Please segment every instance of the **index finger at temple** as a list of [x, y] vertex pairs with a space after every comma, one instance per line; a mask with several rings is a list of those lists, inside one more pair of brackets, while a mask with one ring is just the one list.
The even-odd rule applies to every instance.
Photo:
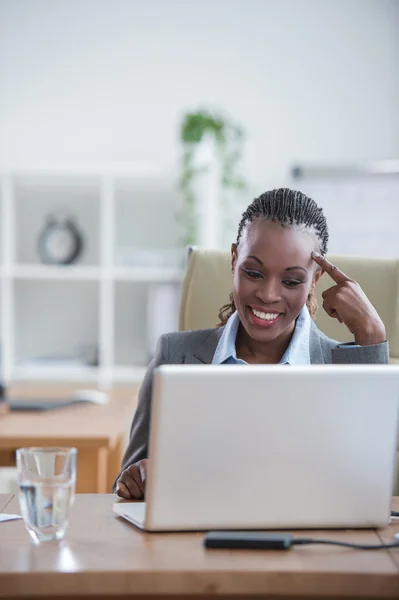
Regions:
[[337, 283], [341, 283], [345, 281], [350, 281], [349, 277], [335, 265], [329, 261], [323, 256], [316, 253], [312, 252], [312, 257], [315, 262]]

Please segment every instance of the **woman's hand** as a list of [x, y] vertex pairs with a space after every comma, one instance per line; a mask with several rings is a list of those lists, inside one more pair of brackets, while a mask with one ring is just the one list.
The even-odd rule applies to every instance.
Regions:
[[312, 259], [333, 279], [336, 284], [322, 293], [324, 310], [332, 317], [345, 324], [354, 336], [356, 344], [364, 346], [381, 343], [386, 341], [386, 331], [384, 325], [377, 312], [361, 288], [358, 283], [348, 277], [339, 269], [324, 257], [315, 252], [312, 252]]
[[148, 466], [148, 459], [143, 459], [131, 465], [124, 470], [122, 472], [117, 481], [116, 490], [117, 495], [125, 499], [144, 499], [146, 478]]

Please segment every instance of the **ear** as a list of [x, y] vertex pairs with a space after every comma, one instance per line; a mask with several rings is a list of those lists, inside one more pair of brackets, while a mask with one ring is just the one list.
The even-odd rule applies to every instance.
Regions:
[[234, 274], [235, 267], [237, 260], [237, 244], [233, 243], [232, 242], [231, 249], [231, 261], [232, 271]]

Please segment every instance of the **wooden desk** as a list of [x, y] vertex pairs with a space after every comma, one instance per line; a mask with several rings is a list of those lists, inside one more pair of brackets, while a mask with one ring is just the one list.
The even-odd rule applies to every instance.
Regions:
[[[0, 417], [0, 466], [15, 466], [15, 448], [26, 446], [72, 446], [78, 448], [77, 475], [77, 493], [102, 493], [111, 492], [113, 482], [119, 471], [125, 443], [124, 436], [130, 425], [137, 401], [137, 387], [113, 388], [110, 393], [110, 401], [108, 405], [84, 404], [43, 412], [12, 412]], [[15, 395], [30, 395], [34, 397], [63, 398], [68, 397], [71, 388], [55, 389], [47, 387], [25, 390], [12, 390]]]
[[[113, 513], [112, 505], [118, 498], [112, 495], [78, 495], [72, 509], [69, 527], [64, 541], [47, 543], [37, 546], [31, 541], [21, 520], [0, 524], [0, 598], [12, 599], [31, 597], [66, 599], [100, 598], [147, 598], [203, 598], [217, 595], [226, 598], [276, 598], [282, 599], [315, 598], [399, 598], [399, 550], [362, 551], [330, 546], [304, 546], [285, 551], [243, 551], [207, 550], [202, 546], [203, 533], [145, 534]], [[305, 532], [313, 537], [326, 537], [362, 543], [380, 543], [381, 539], [391, 539], [392, 534], [399, 531], [399, 521], [384, 530]], [[0, 496], [0, 505], [4, 512], [19, 513], [19, 506], [16, 498]], [[394, 508], [399, 511], [399, 498], [395, 498]]]

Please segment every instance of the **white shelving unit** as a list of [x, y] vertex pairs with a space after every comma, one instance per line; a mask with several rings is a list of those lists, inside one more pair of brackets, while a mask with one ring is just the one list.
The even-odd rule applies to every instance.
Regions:
[[[0, 172], [1, 255], [0, 259], [1, 357], [2, 379], [7, 385], [16, 381], [47, 381], [90, 382], [105, 387], [114, 383], [140, 381], [148, 361], [147, 328], [151, 321], [147, 312], [148, 291], [155, 285], [172, 286], [178, 296], [182, 273], [182, 262], [163, 266], [140, 265], [128, 266], [117, 263], [117, 251], [122, 247], [137, 247], [149, 252], [175, 249], [178, 232], [174, 217], [179, 201], [172, 178], [156, 170], [139, 167], [78, 169], [73, 167], [51, 168], [38, 167], [9, 172]], [[85, 235], [85, 251], [75, 264], [66, 266], [41, 265], [37, 250], [37, 238], [48, 214], [60, 208], [70, 212]], [[31, 362], [41, 356], [71, 355], [78, 344], [94, 347], [98, 356], [95, 366], [75, 364], [67, 366], [58, 362]], [[165, 326], [177, 319], [177, 309], [175, 315], [165, 315]]]

